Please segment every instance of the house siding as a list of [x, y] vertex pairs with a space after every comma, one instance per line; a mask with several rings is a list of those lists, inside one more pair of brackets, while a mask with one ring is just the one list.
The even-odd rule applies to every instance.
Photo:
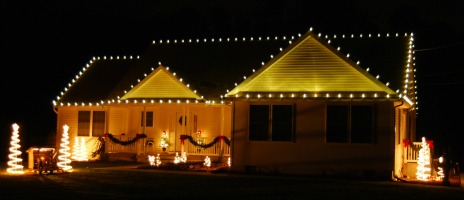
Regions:
[[63, 126], [66, 125], [69, 127], [68, 132], [69, 138], [77, 136], [78, 113], [78, 109], [75, 107], [61, 107], [59, 110], [57, 117], [57, 122], [58, 120], [57, 127], [57, 145], [55, 146], [59, 146], [58, 144], [60, 143], [63, 132]]
[[[248, 141], [248, 119], [250, 103], [256, 103], [247, 101], [249, 102], [235, 102], [235, 108], [234, 129], [235, 131], [233, 147], [233, 170], [244, 171], [252, 171], [293, 174], [347, 174], [356, 176], [374, 173], [383, 175], [391, 173], [392, 167], [393, 149], [391, 149], [393, 132], [392, 128], [393, 114], [392, 103], [387, 101], [383, 102], [375, 103], [375, 113], [376, 125], [374, 128], [374, 140], [373, 144], [325, 143], [325, 120], [326, 116], [325, 112], [328, 102], [319, 101], [308, 101], [294, 102], [296, 106], [295, 140], [291, 142]], [[259, 102], [262, 103], [282, 103], [280, 102]], [[363, 102], [358, 102], [355, 104], [366, 104]], [[366, 102], [367, 104], [372, 105], [372, 102]], [[334, 102], [329, 102], [332, 106]], [[341, 104], [347, 104], [342, 101]]]
[[123, 108], [111, 108], [107, 114], [107, 125], [106, 123], [107, 128], [107, 132], [113, 134], [118, 134], [126, 133], [127, 131], [127, 110]]

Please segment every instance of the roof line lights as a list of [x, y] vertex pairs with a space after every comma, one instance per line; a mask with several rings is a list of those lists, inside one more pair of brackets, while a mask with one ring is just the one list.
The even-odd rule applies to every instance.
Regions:
[[[413, 53], [414, 55], [413, 47], [414, 45], [412, 44], [414, 40], [413, 36], [415, 35], [412, 33], [404, 33], [404, 37], [408, 37], [409, 35], [410, 42], [409, 40], [408, 58], [406, 66], [406, 70], [409, 71], [410, 65], [414, 59], [412, 55]], [[405, 83], [404, 87], [406, 88], [403, 92], [403, 93], [407, 93], [409, 73], [406, 73], [405, 78]], [[323, 39], [326, 39], [328, 44], [332, 43], [331, 42], [329, 35], [325, 35]], [[351, 34], [350, 37], [353, 38], [357, 38], [356, 34]], [[402, 36], [398, 33], [394, 33], [395, 37], [399, 37]], [[390, 37], [390, 33], [385, 33], [384, 37]], [[377, 37], [382, 37], [384, 36], [378, 32]], [[363, 34], [359, 34], [359, 38], [363, 38], [364, 36]], [[332, 37], [333, 39], [337, 39], [337, 35], [333, 35]], [[319, 33], [317, 37], [322, 38], [321, 33]], [[347, 53], [346, 57], [349, 58], [351, 54]], [[360, 62], [359, 60], [355, 63], [359, 66]], [[379, 79], [380, 75], [376, 75], [376, 79]], [[386, 82], [386, 86], [388, 87], [390, 82]], [[372, 37], [372, 33], [371, 35], [369, 32], [368, 37]], [[337, 51], [340, 51], [340, 47], [337, 47]], [[342, 38], [346, 37], [343, 33]], [[369, 68], [367, 68], [366, 71], [369, 72]]]
[[101, 60], [107, 60], [107, 59], [111, 60], [115, 59], [117, 60], [122, 59], [126, 60], [127, 59], [140, 59], [140, 57], [139, 55], [135, 56], [131, 55], [128, 56], [124, 55], [122, 56], [116, 55], [114, 59], [113, 56], [109, 56], [107, 57], [106, 55], [101, 57], [99, 56], [95, 56], [86, 63], [82, 70], [78, 72], [78, 75], [74, 76], [76, 77], [72, 79], [70, 83], [68, 83], [68, 87], [65, 87], [61, 93], [60, 91], [60, 96], [57, 96], [56, 100], [60, 100], [61, 98], [68, 90], [84, 73], [94, 62], [94, 61]]

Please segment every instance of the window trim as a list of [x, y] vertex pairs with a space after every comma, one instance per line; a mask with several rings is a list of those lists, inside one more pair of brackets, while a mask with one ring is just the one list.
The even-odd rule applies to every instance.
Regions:
[[[325, 137], [325, 143], [328, 144], [373, 144], [375, 143], [375, 139], [376, 115], [376, 108], [375, 104], [327, 104], [326, 107], [326, 112]], [[330, 141], [328, 140], [329, 136], [329, 127], [328, 129], [329, 123], [329, 107], [332, 106], [340, 106], [347, 107], [348, 109], [346, 119], [347, 120], [346, 125], [347, 125], [346, 130], [346, 141]], [[358, 142], [353, 142], [353, 125], [354, 127], [353, 120], [353, 107], [369, 107], [371, 108], [370, 115], [371, 115], [370, 119], [370, 138], [368, 142], [363, 142], [359, 140], [358, 141]]]
[[[141, 127], [150, 127], [150, 128], [154, 127], [154, 120], [155, 118], [154, 113], [155, 115], [154, 111], [141, 111], [141, 119], [140, 121]], [[147, 117], [148, 114], [151, 114], [151, 118]], [[150, 120], [152, 121], [149, 121]], [[151, 123], [148, 123], [149, 122]]]
[[[248, 141], [257, 142], [295, 142], [296, 117], [296, 104], [292, 103], [293, 104], [286, 103], [288, 104], [276, 103], [267, 103], [263, 104], [250, 104], [249, 106], [248, 121]], [[289, 133], [289, 139], [285, 140], [273, 140], [276, 139], [273, 134], [273, 133], [278, 130], [272, 128], [274, 128], [273, 124], [276, 123], [273, 118], [274, 110], [274, 106], [291, 106], [291, 114], [292, 118], [290, 122], [291, 124], [291, 133]], [[266, 132], [266, 137], [261, 140], [260, 140], [258, 136], [258, 139], [253, 139], [251, 134], [252, 130], [251, 130], [253, 126], [252, 125], [253, 122], [251, 121], [252, 113], [252, 106], [266, 106], [267, 108], [267, 122], [261, 122], [264, 125], [267, 125]], [[260, 122], [256, 122], [256, 123], [260, 123]]]
[[[82, 137], [101, 137], [105, 133], [106, 129], [107, 118], [106, 120], [107, 115], [106, 111], [102, 110], [80, 110], [78, 111], [77, 124], [77, 136]], [[95, 112], [102, 112], [103, 114], [103, 122], [100, 124], [103, 125], [103, 132], [102, 134], [97, 136], [93, 133], [96, 129], [94, 128], [97, 126], [93, 125], [99, 123], [95, 121], [97, 119], [93, 116]], [[80, 118], [81, 113], [85, 113], [83, 112], [88, 112], [88, 121], [86, 118], [86, 122], [81, 122], [81, 116]], [[88, 127], [82, 127], [82, 125], [88, 125]], [[86, 132], [86, 134], [85, 135], [81, 132]], [[85, 124], [82, 123], [87, 123]]]

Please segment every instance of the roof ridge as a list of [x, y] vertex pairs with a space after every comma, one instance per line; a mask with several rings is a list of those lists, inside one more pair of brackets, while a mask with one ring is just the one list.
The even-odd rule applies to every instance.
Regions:
[[212, 38], [206, 39], [208, 38], [199, 39], [201, 38], [177, 39], [164, 39], [166, 40], [160, 39], [158, 42], [155, 40], [152, 41], [152, 44], [170, 44], [175, 43], [173, 44], [184, 43], [206, 43], [211, 42], [209, 43], [224, 42], [245, 42], [250, 41], [248, 42], [267, 40], [265, 41], [274, 40], [289, 40], [289, 41], [297, 39], [303, 35], [299, 33], [298, 32], [297, 36], [292, 35], [290, 36], [260, 36], [256, 37], [252, 36], [247, 37], [241, 36], [243, 37], [226, 37]]
[[[102, 60], [111, 59], [109, 60], [116, 59], [120, 59], [120, 55], [115, 55], [114, 59], [112, 55], [110, 55], [109, 54], [108, 59], [106, 54], [101, 56], [93, 56], [91, 60], [91, 61], [94, 60], [99, 60], [104, 59]], [[132, 55], [122, 55], [122, 59], [140, 59], [140, 57], [141, 56], [137, 55], [135, 57]], [[101, 57], [103, 58], [100, 58]]]

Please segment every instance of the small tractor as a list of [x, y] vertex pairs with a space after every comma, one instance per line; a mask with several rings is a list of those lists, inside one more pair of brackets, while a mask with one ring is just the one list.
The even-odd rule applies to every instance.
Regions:
[[57, 162], [58, 154], [54, 147], [34, 147], [36, 148], [32, 148], [33, 152], [33, 160], [34, 164], [33, 169], [35, 173], [41, 174], [45, 173], [52, 174], [55, 170], [58, 172], [63, 170], [58, 167]]

